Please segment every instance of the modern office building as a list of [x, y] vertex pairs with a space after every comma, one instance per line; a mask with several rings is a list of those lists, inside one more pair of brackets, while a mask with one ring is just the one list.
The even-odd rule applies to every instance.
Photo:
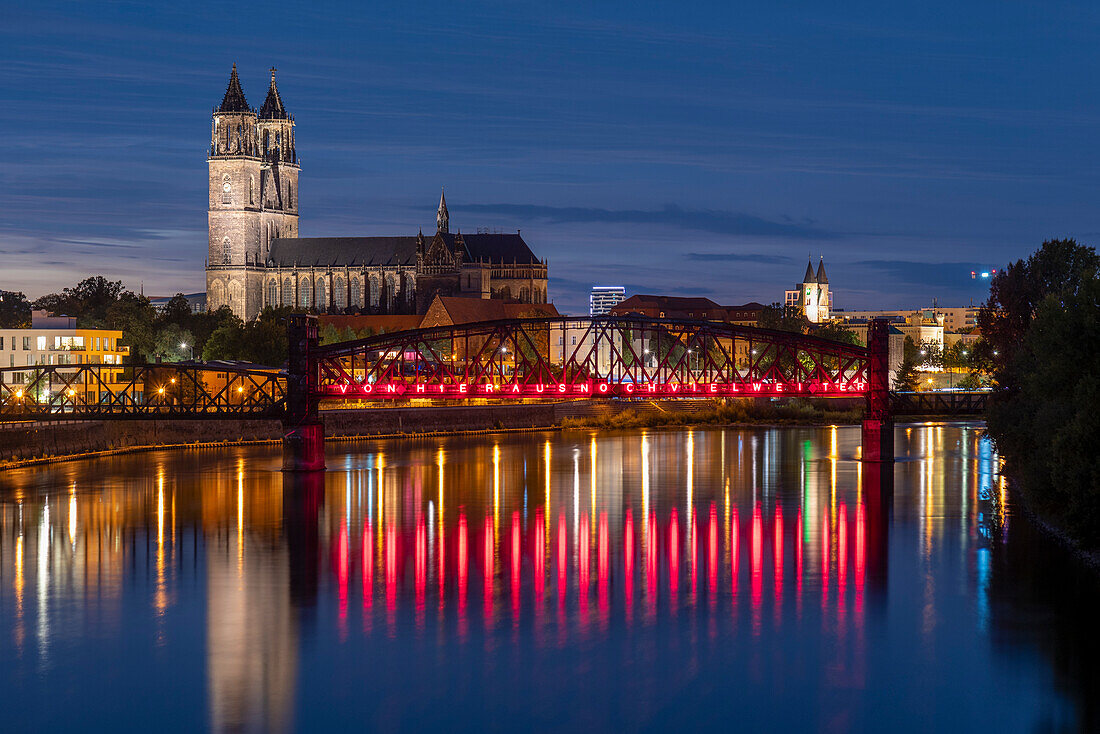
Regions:
[[625, 300], [625, 288], [621, 286], [595, 286], [591, 289], [590, 298], [590, 316], [601, 316], [606, 315], [618, 304]]
[[119, 370], [104, 371], [104, 381], [113, 384], [125, 357], [129, 355], [129, 347], [121, 345], [122, 331], [77, 328], [75, 318], [66, 316], [51, 317], [41, 310], [32, 314], [32, 327], [21, 329], [0, 329], [0, 368], [27, 368], [23, 371], [4, 370], [0, 375], [0, 380], [9, 385], [23, 385], [33, 376], [35, 367], [49, 365], [75, 365], [92, 364], [119, 365]]

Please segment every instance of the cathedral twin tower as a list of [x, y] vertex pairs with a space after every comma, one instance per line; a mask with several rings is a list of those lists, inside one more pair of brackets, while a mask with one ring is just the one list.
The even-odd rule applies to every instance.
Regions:
[[[262, 292], [261, 274], [253, 270], [266, 262], [273, 238], [298, 236], [297, 185], [300, 171], [294, 140], [294, 118], [286, 112], [278, 91], [273, 68], [268, 94], [258, 113], [247, 104], [234, 63], [228, 87], [221, 103], [213, 112], [209, 160], [209, 194], [208, 307], [212, 310], [227, 304], [243, 318], [257, 313], [261, 307], [254, 297]], [[211, 277], [212, 269], [224, 277]]]

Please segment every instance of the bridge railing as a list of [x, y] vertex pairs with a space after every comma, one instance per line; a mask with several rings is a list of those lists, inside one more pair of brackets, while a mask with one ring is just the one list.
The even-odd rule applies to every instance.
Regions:
[[128, 365], [97, 364], [91, 365], [40, 365], [0, 368], [0, 419], [18, 419], [127, 418], [159, 416], [177, 418], [199, 418], [219, 416], [262, 417], [282, 417], [286, 401], [286, 377], [281, 371], [231, 367], [165, 363]]

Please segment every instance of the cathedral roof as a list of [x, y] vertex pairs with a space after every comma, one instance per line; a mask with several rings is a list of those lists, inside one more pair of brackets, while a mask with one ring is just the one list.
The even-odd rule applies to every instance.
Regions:
[[[417, 236], [374, 237], [280, 238], [272, 240], [269, 258], [276, 266], [285, 267], [303, 266], [328, 267], [334, 266], [415, 265], [417, 261]], [[460, 235], [464, 243], [463, 258], [465, 262], [487, 262], [509, 264], [541, 264], [518, 233], [508, 234], [482, 234]], [[439, 233], [453, 252], [458, 234]]]
[[276, 266], [285, 267], [303, 266], [328, 267], [334, 266], [415, 265], [417, 260], [417, 237], [342, 237], [320, 238], [280, 238], [272, 240], [269, 258]]
[[282, 102], [276, 85], [275, 76], [275, 69], [271, 68], [271, 81], [267, 96], [259, 112], [259, 119], [288, 119], [288, 115]]
[[226, 113], [231, 112], [250, 112], [252, 111], [247, 102], [240, 84], [235, 63], [232, 68], [231, 75], [227, 89], [220, 106], [218, 112]]
[[[540, 262], [523, 239], [519, 233], [495, 234], [482, 234], [462, 234], [461, 237], [465, 245], [464, 259], [467, 263], [479, 261], [510, 264], [540, 264]], [[455, 250], [455, 240], [458, 235], [446, 233], [440, 233], [450, 248]]]
[[816, 280], [819, 284], [827, 284], [828, 282], [827, 276], [824, 268], [823, 257], [817, 269]]

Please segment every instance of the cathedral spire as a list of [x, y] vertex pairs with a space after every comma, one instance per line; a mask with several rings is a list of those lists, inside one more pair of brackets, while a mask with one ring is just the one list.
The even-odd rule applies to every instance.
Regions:
[[816, 278], [812, 264], [812, 260], [808, 260], [807, 269], [803, 279], [803, 283], [812, 283], [816, 282]]
[[825, 272], [823, 260], [823, 254], [822, 256], [817, 270], [816, 277], [816, 282], [820, 284], [827, 284], [828, 282], [827, 276]]
[[270, 84], [267, 96], [260, 110], [259, 115], [259, 119], [288, 119], [288, 115], [283, 104], [277, 88], [275, 77], [276, 67], [270, 68], [271, 78]]
[[443, 190], [441, 187], [441, 196], [439, 206], [437, 212], [437, 231], [441, 233], [449, 233], [449, 215]]
[[236, 65], [234, 62], [228, 86], [218, 111], [222, 113], [235, 112], [250, 112], [252, 111], [247, 102], [239, 81]]

